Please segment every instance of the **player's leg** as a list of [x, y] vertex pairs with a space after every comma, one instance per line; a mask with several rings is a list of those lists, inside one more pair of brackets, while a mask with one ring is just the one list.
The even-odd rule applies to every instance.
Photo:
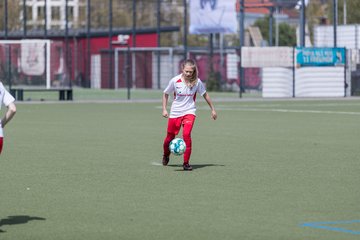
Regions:
[[169, 157], [170, 153], [169, 146], [170, 143], [175, 137], [179, 132], [181, 125], [181, 119], [183, 118], [170, 118], [168, 119], [167, 134], [163, 143], [163, 162], [162, 160], [163, 165], [167, 165], [169, 161]]
[[[186, 144], [186, 150], [184, 154], [184, 166], [187, 165], [189, 165], [190, 158], [192, 151], [192, 143], [191, 134], [192, 130], [195, 120], [195, 115], [189, 114], [187, 115], [185, 115], [182, 122], [183, 128], [183, 138]], [[186, 170], [190, 170], [192, 169], [188, 169]]]

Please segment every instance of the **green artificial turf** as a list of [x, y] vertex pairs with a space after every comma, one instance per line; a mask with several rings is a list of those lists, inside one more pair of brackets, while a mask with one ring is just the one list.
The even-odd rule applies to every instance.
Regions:
[[[360, 235], [359, 211], [360, 157], [360, 100], [354, 99], [340, 100], [266, 100], [226, 102], [214, 101], [219, 117], [215, 122], [211, 118], [208, 106], [201, 100], [198, 104], [197, 118], [192, 135], [193, 139], [192, 172], [182, 172], [182, 157], [172, 157], [168, 167], [161, 166], [162, 147], [167, 121], [161, 115], [161, 102], [149, 103], [18, 103], [17, 117], [5, 128], [5, 143], [3, 153], [0, 158], [0, 189], [1, 197], [0, 220], [0, 239], [52, 240], [65, 239], [87, 240], [114, 239], [180, 240], [184, 239], [205, 240], [233, 239], [262, 240], [341, 240], [359, 239]], [[302, 224], [331, 221], [322, 228]]]

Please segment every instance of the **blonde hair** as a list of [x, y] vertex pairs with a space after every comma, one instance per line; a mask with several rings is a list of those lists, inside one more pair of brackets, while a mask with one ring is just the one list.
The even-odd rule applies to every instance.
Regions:
[[181, 66], [183, 71], [186, 65], [187, 66], [192, 67], [193, 71], [194, 71], [191, 77], [185, 77], [183, 72], [182, 77], [188, 81], [188, 86], [191, 87], [195, 86], [198, 80], [198, 69], [195, 61], [191, 59], [188, 59], [184, 61]]

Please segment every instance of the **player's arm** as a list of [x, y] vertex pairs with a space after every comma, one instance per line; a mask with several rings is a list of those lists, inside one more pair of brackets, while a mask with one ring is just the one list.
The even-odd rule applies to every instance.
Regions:
[[14, 102], [10, 103], [7, 107], [7, 110], [4, 116], [1, 120], [2, 127], [3, 127], [12, 119], [16, 112], [16, 107]]
[[214, 120], [218, 119], [217, 118], [217, 114], [215, 110], [214, 106], [208, 93], [206, 91], [205, 94], [203, 96], [205, 100], [209, 106], [211, 110], [211, 115]]
[[162, 113], [163, 117], [168, 118], [169, 114], [168, 116], [167, 106], [169, 94], [165, 93], [163, 93], [162, 102]]

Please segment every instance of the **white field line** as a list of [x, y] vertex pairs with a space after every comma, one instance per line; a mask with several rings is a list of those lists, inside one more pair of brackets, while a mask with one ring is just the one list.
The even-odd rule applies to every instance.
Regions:
[[162, 163], [153, 161], [152, 163], [151, 161], [151, 165], [158, 166], [162, 166]]
[[[273, 112], [292, 113], [308, 113], [327, 114], [331, 114], [350, 115], [360, 115], [360, 112], [350, 112], [336, 111], [332, 111], [312, 110], [305, 110], [285, 109], [273, 109], [253, 108], [240, 108], [222, 107], [216, 107], [216, 110], [225, 111], [244, 111], [263, 112]], [[203, 107], [199, 108], [197, 108], [203, 110], [209, 108]]]
[[[340, 104], [336, 103], [319, 103], [317, 104], [311, 104], [312, 107], [328, 107], [347, 106], [359, 106], [360, 108], [360, 103], [344, 103]], [[289, 107], [292, 105], [280, 104], [256, 104], [256, 106], [260, 108], [263, 107], [274, 107], [289, 106]], [[300, 107], [309, 107], [309, 104], [297, 104], [293, 106]], [[251, 109], [254, 105], [243, 104], [242, 103], [241, 108], [245, 108], [250, 107]], [[216, 104], [216, 106], [227, 108], [229, 106], [225, 105], [222, 105]]]

